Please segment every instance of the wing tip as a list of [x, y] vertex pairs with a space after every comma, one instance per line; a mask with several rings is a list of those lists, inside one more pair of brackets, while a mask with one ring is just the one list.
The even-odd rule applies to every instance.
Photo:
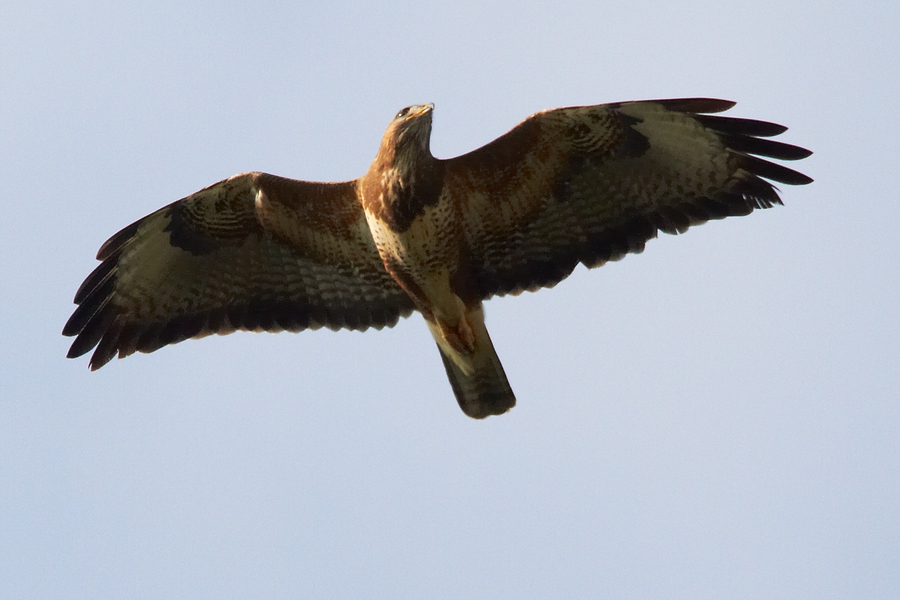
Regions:
[[812, 178], [798, 171], [770, 161], [754, 156], [747, 154], [742, 154], [741, 167], [746, 171], [756, 176], [787, 185], [807, 185], [813, 182]]
[[760, 120], [699, 114], [692, 117], [702, 126], [716, 135], [727, 149], [741, 157], [740, 166], [750, 173], [754, 175], [789, 185], [806, 185], [813, 182], [812, 178], [797, 171], [759, 157], [788, 161], [796, 161], [804, 159], [814, 154], [811, 150], [795, 145], [770, 139], [787, 131], [787, 126]]
[[666, 99], [650, 101], [659, 105], [667, 110], [677, 112], [706, 114], [723, 112], [728, 110], [738, 104], [734, 101], [714, 98], [702, 97], [696, 97], [692, 98], [686, 98]]
[[140, 219], [120, 230], [104, 242], [98, 250], [96, 257], [97, 260], [104, 261], [113, 256], [116, 252], [120, 251], [127, 242], [132, 239], [140, 227], [144, 219]]

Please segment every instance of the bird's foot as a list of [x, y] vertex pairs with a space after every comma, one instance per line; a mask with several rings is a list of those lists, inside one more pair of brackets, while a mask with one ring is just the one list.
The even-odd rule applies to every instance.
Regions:
[[473, 330], [465, 318], [460, 318], [458, 322], [455, 326], [451, 325], [439, 320], [438, 323], [442, 336], [451, 348], [463, 355], [469, 355], [473, 353], [475, 348], [475, 335]]

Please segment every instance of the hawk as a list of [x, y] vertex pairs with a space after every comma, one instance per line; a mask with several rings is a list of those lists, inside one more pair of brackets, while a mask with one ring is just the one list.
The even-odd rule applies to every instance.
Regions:
[[809, 150], [770, 139], [787, 128], [770, 122], [715, 115], [735, 105], [726, 100], [697, 98], [630, 102], [553, 109], [534, 114], [497, 139], [469, 153], [445, 161], [434, 157], [429, 148], [434, 104], [405, 107], [391, 120], [368, 172], [356, 180], [334, 183], [298, 181], [255, 171], [223, 180], [154, 212], [113, 235], [98, 251], [99, 266], [83, 281], [74, 298], [77, 307], [61, 333], [75, 337], [67, 356], [73, 359], [95, 349], [89, 363], [92, 370], [137, 351], [150, 352], [181, 340], [236, 331], [297, 331], [320, 328], [360, 330], [389, 327], [416, 310], [422, 314], [436, 342], [454, 394], [465, 415], [476, 418], [502, 414], [514, 406], [516, 400], [485, 326], [483, 302], [491, 297], [552, 287], [568, 276], [579, 263], [591, 269], [640, 251], [659, 231], [676, 234], [709, 220], [741, 215], [782, 203], [772, 182], [800, 186], [813, 181], [805, 175], [760, 157], [792, 161], [810, 156]]

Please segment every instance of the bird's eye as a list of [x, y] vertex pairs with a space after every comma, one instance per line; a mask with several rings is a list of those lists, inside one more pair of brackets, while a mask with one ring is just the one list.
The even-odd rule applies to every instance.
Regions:
[[406, 117], [409, 113], [412, 107], [407, 107], [398, 112], [395, 118], [400, 119]]

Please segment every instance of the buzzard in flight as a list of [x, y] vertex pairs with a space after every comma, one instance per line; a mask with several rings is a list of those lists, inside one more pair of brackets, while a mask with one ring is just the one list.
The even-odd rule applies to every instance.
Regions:
[[112, 236], [98, 251], [99, 264], [74, 295], [77, 306], [62, 334], [75, 337], [67, 356], [73, 359], [94, 349], [89, 368], [98, 369], [114, 357], [152, 351], [186, 339], [241, 330], [260, 331], [388, 327], [417, 309], [422, 314], [438, 346], [451, 386], [464, 413], [475, 418], [505, 413], [516, 401], [485, 326], [482, 303], [494, 295], [515, 294], [557, 284], [580, 263], [592, 268], [641, 250], [659, 231], [674, 234], [711, 219], [742, 215], [782, 203], [771, 181], [792, 185], [809, 184], [810, 177], [759, 157], [796, 161], [810, 155], [809, 150], [768, 139], [787, 130], [774, 123], [713, 115], [731, 108], [734, 102], [712, 99], [674, 99], [564, 108], [538, 112], [486, 146], [447, 161], [435, 158], [429, 150], [433, 104], [403, 108], [390, 123], [372, 165], [360, 179], [338, 183], [305, 182], [257, 172], [233, 176], [158, 210]]

